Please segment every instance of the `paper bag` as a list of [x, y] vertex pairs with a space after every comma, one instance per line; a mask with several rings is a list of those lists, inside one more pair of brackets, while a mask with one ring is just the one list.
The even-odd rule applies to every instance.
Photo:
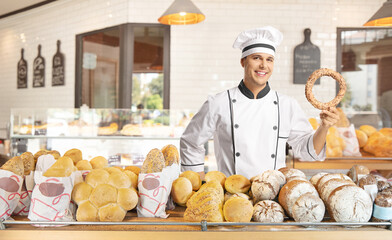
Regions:
[[34, 173], [32, 170], [29, 175], [24, 177], [24, 183], [23, 183], [20, 195], [20, 199], [15, 209], [13, 214], [16, 215], [27, 216], [29, 211], [31, 201], [31, 197], [32, 191], [34, 187]]
[[175, 179], [179, 176], [179, 164], [171, 164], [173, 165], [164, 168], [161, 172], [155, 173], [139, 174], [138, 183], [139, 197], [139, 201], [137, 207], [137, 211], [138, 217], [154, 217], [167, 218], [169, 215], [165, 211], [167, 202], [170, 195], [172, 184]]
[[348, 127], [337, 127], [340, 137], [342, 137], [346, 144], [346, 146], [343, 150], [343, 156], [355, 156], [360, 157], [361, 155], [358, 140], [356, 136], [355, 129], [353, 124], [352, 124]]
[[11, 215], [19, 202], [21, 190], [23, 183], [23, 177], [19, 176], [14, 173], [10, 171], [0, 169], [0, 221], [8, 219]]

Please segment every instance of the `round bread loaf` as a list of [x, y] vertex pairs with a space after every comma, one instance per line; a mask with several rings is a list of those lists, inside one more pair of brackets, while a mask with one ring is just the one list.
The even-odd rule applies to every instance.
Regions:
[[313, 186], [317, 187], [317, 183], [320, 178], [325, 175], [329, 173], [324, 172], [320, 172], [316, 174], [311, 177], [309, 181], [311, 182]]
[[117, 188], [128, 188], [132, 186], [132, 184], [131, 180], [128, 176], [128, 175], [123, 172], [119, 171], [121, 172], [114, 172], [110, 174], [108, 184], [109, 184]]
[[209, 171], [205, 176], [205, 181], [207, 182], [215, 180], [219, 182], [222, 186], [223, 188], [225, 187], [224, 183], [225, 185], [226, 178], [225, 174], [219, 171]]
[[368, 174], [363, 177], [359, 179], [359, 185], [358, 183], [359, 187], [360, 187], [364, 189], [364, 186], [367, 185], [375, 185], [377, 184], [377, 180], [376, 179], [373, 175], [369, 174]]
[[234, 198], [230, 198], [227, 202], [226, 201], [223, 207], [224, 218], [229, 222], [250, 222], [251, 219], [253, 214], [253, 206], [250, 201], [244, 198], [240, 197], [232, 197]]
[[151, 173], [162, 172], [162, 171], [165, 166], [165, 161], [164, 157], [162, 153], [159, 149], [155, 148], [151, 150], [150, 151], [147, 155], [145, 160], [144, 161], [141, 169], [141, 173]]
[[327, 201], [327, 206], [330, 214], [336, 222], [368, 222], [372, 214], [372, 207], [373, 203], [368, 193], [367, 193], [361, 188], [354, 185], [345, 185], [338, 187], [332, 191]]
[[283, 222], [284, 220], [284, 211], [280, 204], [274, 201], [268, 200], [264, 200], [255, 204], [253, 214], [253, 220], [257, 222], [270, 223], [276, 223]]
[[16, 156], [8, 160], [2, 165], [0, 169], [1, 169], [5, 170], [10, 171], [20, 176], [23, 176], [24, 174], [24, 164], [22, 159], [20, 156]]
[[378, 193], [376, 198], [375, 199], [374, 203], [374, 207], [372, 219], [373, 222], [387, 222], [392, 220], [392, 193]]
[[391, 186], [388, 182], [384, 181], [377, 181], [378, 192], [381, 192]]
[[284, 185], [280, 191], [278, 199], [281, 206], [285, 209], [287, 214], [292, 217], [292, 207], [295, 203], [296, 200], [302, 195], [306, 193], [310, 193], [316, 196], [318, 196], [318, 194], [316, 190], [312, 184], [309, 181], [305, 180], [292, 180]]
[[301, 171], [297, 169], [291, 168], [282, 168], [278, 170], [283, 173], [286, 178], [286, 180], [287, 182], [289, 178], [294, 177], [302, 177], [303, 179], [307, 179], [305, 174]]
[[264, 200], [270, 200], [275, 199], [278, 194], [280, 187], [280, 185], [278, 181], [275, 177], [263, 178], [263, 175], [260, 175], [254, 179], [251, 185], [251, 189], [253, 197], [254, 202], [258, 202]]
[[182, 177], [180, 177], [175, 180], [174, 180], [172, 184], [171, 195], [173, 199], [174, 202], [181, 206], [186, 206], [186, 203], [192, 195], [193, 193], [193, 188], [192, 184], [188, 178]]
[[365, 166], [361, 165], [353, 165], [349, 171], [348, 170], [347, 176], [351, 178], [357, 185], [358, 183], [360, 178], [370, 173], [369, 169]]
[[73, 161], [76, 166], [77, 162], [83, 160], [82, 156], [82, 152], [78, 149], [74, 148], [75, 149], [71, 149], [66, 152], [65, 153], [63, 156], [70, 157]]
[[192, 171], [188, 170], [190, 171], [186, 171], [180, 174], [179, 177], [184, 177], [188, 179], [191, 183], [192, 185], [193, 191], [196, 191], [200, 189], [202, 182], [200, 176], [197, 172]]
[[127, 211], [131, 210], [136, 207], [136, 206], [138, 202], [138, 195], [136, 191], [134, 189], [130, 188], [119, 188], [118, 191], [117, 202], [123, 209]]
[[251, 185], [250, 181], [245, 176], [241, 175], [232, 175], [227, 178], [225, 182], [225, 190], [231, 193], [245, 193], [250, 189]]
[[127, 175], [131, 182], [131, 186], [135, 189], [139, 188], [138, 187], [138, 176], [133, 172], [128, 170], [124, 170], [124, 173]]
[[224, 196], [224, 202], [228, 201], [230, 198], [235, 197], [241, 197], [250, 201], [251, 201], [252, 205], [253, 203], [253, 202], [250, 197], [250, 196], [244, 193], [237, 193], [231, 194], [233, 193], [226, 192]]
[[108, 165], [108, 160], [105, 158], [101, 156], [97, 156], [90, 160], [90, 164], [91, 164], [93, 169], [102, 169], [107, 167]]
[[320, 197], [325, 201], [327, 201], [329, 196], [332, 191], [338, 187], [345, 185], [355, 185], [355, 183], [350, 180], [337, 178], [339, 179], [331, 179], [324, 183], [322, 187], [318, 190]]
[[90, 201], [95, 207], [100, 208], [105, 205], [111, 203], [116, 203], [117, 201], [117, 189], [111, 185], [107, 184], [101, 184], [99, 185], [93, 189], [89, 198]]
[[317, 196], [316, 196], [312, 193], [305, 193], [298, 198], [292, 208], [292, 215], [295, 221], [298, 222], [321, 222], [323, 219], [325, 212], [325, 207], [323, 201]]
[[281, 172], [277, 170], [266, 170], [268, 171], [264, 171], [261, 175], [261, 178], [265, 181], [269, 182], [270, 180], [271, 179], [275, 179], [279, 184], [281, 188], [286, 182], [286, 178], [285, 175]]
[[95, 169], [88, 173], [85, 179], [86, 182], [94, 188], [98, 186], [100, 184], [108, 183], [110, 174], [106, 171], [102, 169]]
[[110, 203], [100, 208], [98, 214], [100, 222], [101, 221], [119, 222], [121, 221], [125, 218], [126, 212], [125, 210], [121, 208], [118, 204], [114, 203]]
[[331, 174], [327, 174], [321, 177], [317, 183], [316, 185], [316, 189], [318, 190], [322, 188], [323, 184], [324, 184], [328, 181], [332, 179], [342, 179], [351, 180], [347, 175], [338, 173], [335, 173]]
[[98, 214], [98, 209], [89, 201], [83, 201], [78, 207], [76, 214], [76, 219], [77, 221], [81, 221], [92, 222], [99, 221]]
[[73, 188], [71, 196], [72, 201], [73, 201], [78, 205], [79, 205], [84, 201], [88, 200], [91, 193], [93, 189], [90, 185], [85, 182], [81, 182], [77, 184], [73, 187]]
[[82, 161], [78, 161], [76, 165], [76, 168], [79, 170], [91, 170], [93, 169], [92, 166], [88, 160], [80, 160]]

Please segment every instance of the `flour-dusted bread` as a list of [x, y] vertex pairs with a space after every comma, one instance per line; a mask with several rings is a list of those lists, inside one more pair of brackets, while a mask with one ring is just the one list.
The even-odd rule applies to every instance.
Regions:
[[229, 222], [250, 222], [251, 219], [253, 214], [253, 206], [250, 201], [244, 198], [240, 197], [233, 197], [226, 201], [223, 207], [223, 211], [225, 220]]
[[283, 209], [280, 204], [274, 201], [268, 200], [264, 200], [255, 204], [253, 212], [253, 220], [257, 222], [270, 223], [276, 223], [283, 222], [285, 214]]
[[373, 175], [369, 174], [366, 175], [359, 179], [358, 186], [364, 189], [364, 186], [367, 185], [377, 185], [377, 181], [375, 177]]
[[280, 171], [276, 170], [266, 170], [268, 171], [264, 171], [261, 175], [261, 178], [265, 180], [265, 181], [269, 181], [271, 179], [276, 179], [281, 187], [286, 183], [286, 178], [284, 174]]
[[250, 180], [245, 177], [246, 176], [240, 175], [232, 175], [227, 178], [225, 182], [225, 190], [231, 193], [247, 193], [251, 186]]
[[339, 187], [332, 191], [327, 201], [327, 206], [330, 214], [333, 219], [337, 222], [368, 222], [372, 214], [373, 204], [369, 194], [365, 192], [362, 188], [354, 185], [344, 185]]
[[318, 191], [321, 198], [322, 199], [325, 201], [327, 201], [329, 196], [332, 191], [338, 187], [345, 185], [355, 185], [355, 183], [353, 181], [345, 179], [341, 179], [340, 178], [336, 179], [331, 179], [324, 183], [322, 187]]
[[315, 188], [309, 181], [305, 180], [292, 180], [285, 184], [280, 191], [278, 199], [281, 206], [285, 209], [287, 214], [292, 217], [292, 208], [298, 198], [302, 195], [306, 193], [310, 193], [316, 196], [318, 196], [318, 194]]
[[311, 177], [309, 181], [313, 184], [312, 185], [316, 187], [317, 189], [317, 183], [320, 178], [329, 173], [324, 172], [320, 172], [316, 174]]
[[325, 212], [325, 206], [322, 200], [317, 196], [311, 193], [305, 193], [298, 198], [292, 208], [292, 215], [295, 221], [298, 222], [321, 222], [324, 216]]
[[264, 200], [270, 200], [275, 199], [279, 191], [280, 187], [280, 185], [278, 181], [275, 177], [266, 177], [261, 174], [254, 178], [253, 183], [252, 181], [251, 189], [253, 197], [254, 202], [258, 202]]
[[316, 185], [316, 189], [318, 190], [322, 188], [323, 184], [330, 180], [331, 179], [342, 179], [351, 180], [347, 175], [339, 173], [334, 173], [332, 174], [327, 174], [321, 177], [319, 180]]
[[284, 167], [286, 168], [282, 168], [278, 170], [283, 173], [286, 178], [286, 180], [287, 182], [289, 178], [294, 177], [301, 177], [305, 179], [307, 179], [305, 173], [304, 173], [301, 171], [297, 169], [291, 168], [290, 168]]
[[370, 171], [366, 166], [360, 165], [353, 165], [348, 172], [347, 175], [349, 177], [357, 184], [358, 184], [360, 178], [370, 173]]

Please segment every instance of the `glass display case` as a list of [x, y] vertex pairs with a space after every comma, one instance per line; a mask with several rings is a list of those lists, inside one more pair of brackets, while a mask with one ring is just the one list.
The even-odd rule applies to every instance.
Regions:
[[160, 110], [140, 109], [136, 110], [124, 109], [92, 109], [84, 106], [79, 109], [59, 109], [55, 108], [45, 109], [11, 109], [10, 129], [11, 151], [12, 156], [18, 155], [26, 151], [34, 153], [41, 149], [58, 150], [61, 154], [72, 148], [77, 148], [83, 151], [83, 158], [89, 160], [96, 156], [105, 156], [111, 165], [140, 165], [149, 151], [154, 148], [161, 148], [169, 143], [179, 147], [179, 140], [185, 128], [194, 114], [194, 110]]

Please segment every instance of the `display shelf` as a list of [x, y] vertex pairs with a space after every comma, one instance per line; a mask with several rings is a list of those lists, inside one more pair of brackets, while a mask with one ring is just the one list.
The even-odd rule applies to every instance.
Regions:
[[325, 161], [302, 161], [299, 159], [294, 158], [293, 163], [293, 167], [299, 169], [350, 169], [354, 165], [358, 164], [363, 165], [371, 169], [392, 170], [392, 158], [388, 158], [366, 157], [343, 157], [339, 158], [326, 158]]
[[117, 136], [113, 135], [107, 136], [54, 136], [24, 135], [13, 135], [12, 138], [17, 139], [97, 139], [95, 140], [103, 139], [101, 140], [107, 139], [111, 139], [116, 140], [114, 139], [125, 140], [180, 140], [180, 137], [168, 137], [148, 136]]

